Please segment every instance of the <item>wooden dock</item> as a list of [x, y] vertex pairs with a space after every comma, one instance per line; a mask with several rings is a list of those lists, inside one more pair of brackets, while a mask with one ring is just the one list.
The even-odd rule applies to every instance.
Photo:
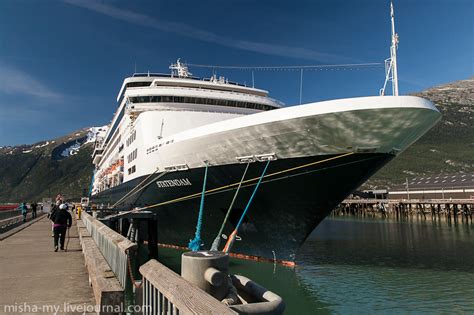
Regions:
[[[82, 212], [80, 219], [74, 218], [73, 225], [69, 231], [69, 239], [66, 251], [54, 252], [51, 234], [51, 221], [43, 214], [38, 218], [6, 232], [0, 240], [0, 314], [18, 313], [23, 314], [134, 314], [270, 314], [279, 315], [283, 313], [285, 304], [279, 296], [244, 277], [237, 275], [231, 277], [233, 285], [243, 282], [247, 283], [242, 289], [246, 296], [252, 296], [251, 303], [238, 305], [227, 305], [194, 283], [190, 282], [154, 259], [140, 266], [137, 257], [138, 244], [118, 233], [90, 214]], [[218, 281], [213, 278], [205, 281]], [[207, 279], [203, 273], [203, 279]]]
[[331, 213], [335, 216], [351, 215], [358, 216], [406, 217], [416, 215], [424, 217], [430, 216], [433, 218], [445, 218], [448, 220], [459, 220], [472, 223], [474, 208], [474, 199], [346, 199]]
[[54, 313], [58, 307], [59, 313], [76, 313], [72, 310], [87, 305], [95, 305], [91, 287], [89, 286], [87, 270], [84, 266], [84, 260], [79, 242], [74, 219], [74, 225], [70, 230], [70, 239], [67, 252], [53, 252], [53, 239], [51, 235], [51, 221], [44, 216], [31, 225], [0, 241], [0, 314], [12, 313], [23, 314]]

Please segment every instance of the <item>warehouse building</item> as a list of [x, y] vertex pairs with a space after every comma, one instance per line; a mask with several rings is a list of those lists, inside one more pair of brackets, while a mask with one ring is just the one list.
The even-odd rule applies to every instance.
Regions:
[[403, 184], [395, 186], [388, 191], [388, 199], [474, 199], [474, 174], [456, 174], [454, 175], [445, 175], [420, 177], [409, 179]]

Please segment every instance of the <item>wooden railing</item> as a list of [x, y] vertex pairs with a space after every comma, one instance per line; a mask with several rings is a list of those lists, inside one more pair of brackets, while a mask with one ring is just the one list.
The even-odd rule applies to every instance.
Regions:
[[149, 315], [162, 314], [220, 314], [224, 315], [231, 314], [238, 314], [216, 299], [204, 291], [184, 279], [162, 264], [155, 260], [151, 260], [140, 267], [140, 272], [143, 280], [142, 305], [143, 314]]
[[87, 213], [82, 211], [82, 220], [85, 226], [112, 270], [122, 286], [125, 289], [127, 285], [127, 281], [130, 281], [130, 277], [127, 276], [128, 272], [128, 260], [133, 251], [137, 249], [137, 244], [132, 242]]

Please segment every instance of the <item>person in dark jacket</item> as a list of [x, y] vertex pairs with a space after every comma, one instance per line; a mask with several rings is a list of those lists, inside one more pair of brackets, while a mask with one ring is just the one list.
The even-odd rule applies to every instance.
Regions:
[[53, 219], [52, 219], [55, 214], [59, 209], [59, 207], [62, 203], [62, 201], [61, 200], [57, 200], [55, 204], [52, 204], [52, 207], [50, 213], [48, 213], [48, 219], [49, 217], [52, 222], [53, 220], [51, 228], [52, 237], [54, 237], [54, 223]]
[[30, 206], [32, 210], [32, 217], [33, 219], [37, 217], [37, 208], [38, 206], [36, 202], [34, 202], [30, 204]]
[[57, 252], [58, 250], [58, 239], [60, 242], [60, 249], [64, 251], [64, 246], [66, 234], [67, 229], [71, 227], [72, 223], [72, 218], [71, 214], [67, 210], [67, 204], [61, 204], [56, 211], [52, 212], [50, 218], [53, 222], [54, 234], [54, 251]]

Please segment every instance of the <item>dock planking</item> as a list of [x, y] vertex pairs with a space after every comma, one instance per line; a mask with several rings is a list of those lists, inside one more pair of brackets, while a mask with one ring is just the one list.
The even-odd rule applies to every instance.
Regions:
[[[95, 305], [93, 293], [88, 281], [88, 274], [85, 266], [77, 233], [77, 229], [74, 225], [70, 230], [70, 239], [67, 252], [53, 252], [53, 240], [51, 236], [51, 222], [44, 216], [35, 223], [0, 242], [0, 313], [5, 313], [9, 310], [5, 307], [17, 306], [20, 313], [37, 313], [33, 307], [50, 307], [55, 306], [64, 309], [66, 305], [74, 306]], [[25, 307], [22, 312], [19, 307]], [[77, 224], [74, 219], [73, 224]]]

